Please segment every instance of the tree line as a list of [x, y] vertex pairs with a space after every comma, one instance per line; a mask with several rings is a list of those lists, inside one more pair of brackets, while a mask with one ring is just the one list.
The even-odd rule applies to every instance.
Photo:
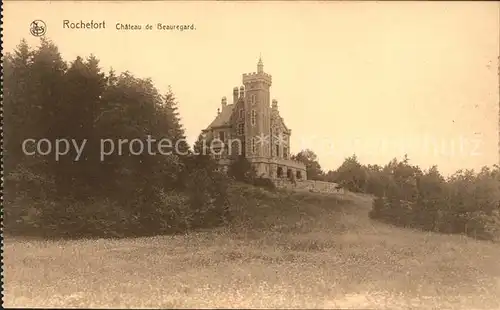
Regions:
[[296, 158], [306, 163], [308, 178], [337, 183], [349, 191], [375, 195], [372, 209], [370, 213], [371, 218], [399, 226], [417, 228], [422, 230], [453, 234], [463, 234], [480, 239], [500, 239], [500, 168], [496, 165], [492, 167], [484, 167], [478, 172], [471, 170], [460, 170], [446, 178], [441, 174], [436, 166], [423, 171], [420, 167], [410, 164], [410, 159], [406, 155], [402, 160], [394, 159], [384, 166], [374, 165], [361, 165], [356, 155], [346, 158], [338, 169], [323, 172], [316, 156], [312, 150], [306, 150], [297, 154]]

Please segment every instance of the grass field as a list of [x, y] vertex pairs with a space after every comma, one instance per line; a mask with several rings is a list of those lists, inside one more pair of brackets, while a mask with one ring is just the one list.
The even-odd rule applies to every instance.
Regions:
[[122, 308], [163, 307], [274, 308], [362, 308], [391, 309], [500, 309], [500, 245], [461, 237], [435, 234], [397, 228], [370, 220], [367, 216], [371, 201], [370, 196], [348, 195], [341, 199], [330, 196], [306, 194], [267, 194], [261, 192], [249, 198], [247, 205], [238, 206], [239, 218], [234, 227], [211, 232], [200, 232], [187, 235], [115, 240], [43, 241], [6, 237], [4, 252], [4, 307], [117, 307]]

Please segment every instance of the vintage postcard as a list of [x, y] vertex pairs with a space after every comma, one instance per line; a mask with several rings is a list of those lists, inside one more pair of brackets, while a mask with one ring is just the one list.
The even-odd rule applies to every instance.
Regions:
[[215, 1], [6, 1], [3, 6], [2, 86], [3, 134], [3, 308], [233, 308], [500, 309], [500, 195], [499, 2]]

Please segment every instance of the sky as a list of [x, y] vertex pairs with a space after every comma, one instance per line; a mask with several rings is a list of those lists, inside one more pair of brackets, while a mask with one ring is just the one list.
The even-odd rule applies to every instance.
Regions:
[[[43, 20], [47, 27], [46, 36], [58, 46], [64, 59], [71, 62], [78, 56], [96, 55], [104, 70], [129, 71], [139, 77], [152, 79], [159, 90], [164, 92], [171, 86], [179, 101], [179, 109], [188, 139], [193, 142], [198, 135], [215, 117], [224, 95], [231, 104], [233, 87], [242, 85], [242, 73], [254, 72], [260, 55], [264, 63], [264, 71], [272, 75], [271, 97], [278, 100], [280, 112], [291, 131], [291, 151], [296, 153], [305, 148], [313, 149], [325, 170], [336, 169], [346, 157], [356, 154], [361, 163], [384, 165], [395, 157], [401, 158], [407, 153], [412, 163], [425, 169], [435, 164], [446, 175], [460, 169], [476, 169], [499, 162], [499, 9], [499, 2], [258, 2], [119, 2], [38, 2], [6, 1], [4, 5], [4, 51], [12, 51], [23, 37], [34, 47], [40, 40], [29, 33], [32, 20]], [[64, 20], [105, 22], [106, 29], [63, 29]], [[194, 25], [196, 29], [181, 31], [157, 30], [157, 23]], [[116, 23], [143, 25], [143, 30], [116, 30]], [[154, 29], [145, 30], [147, 23]]]

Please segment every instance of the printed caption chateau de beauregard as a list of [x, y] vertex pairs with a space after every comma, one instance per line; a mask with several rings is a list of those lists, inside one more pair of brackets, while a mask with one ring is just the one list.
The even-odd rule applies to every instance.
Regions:
[[264, 71], [262, 59], [260, 58], [257, 65], [257, 72], [242, 75], [242, 87], [234, 87], [232, 104], [228, 104], [226, 97], [222, 97], [221, 107], [218, 111], [216, 117], [212, 122], [203, 132], [206, 138], [213, 139], [219, 142], [221, 149], [214, 148], [215, 156], [221, 168], [226, 172], [231, 162], [241, 155], [245, 156], [255, 169], [258, 176], [269, 178], [276, 181], [280, 179], [294, 179], [298, 181], [307, 181], [306, 167], [303, 163], [290, 159], [290, 141], [291, 131], [285, 124], [279, 113], [277, 100], [273, 99], [271, 104], [270, 88], [272, 84], [272, 76]]

